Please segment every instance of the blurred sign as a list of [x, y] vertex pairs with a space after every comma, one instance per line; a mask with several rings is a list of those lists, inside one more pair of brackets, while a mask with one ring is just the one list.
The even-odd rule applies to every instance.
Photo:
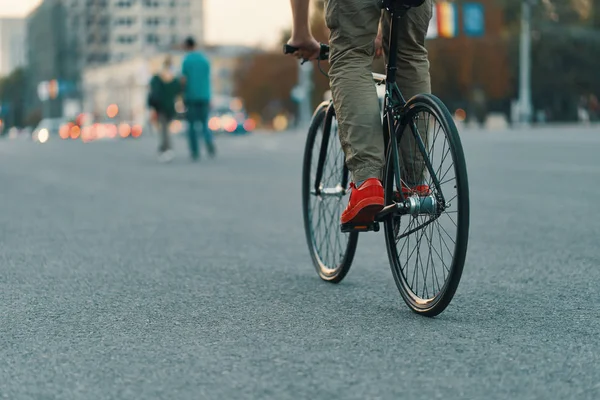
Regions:
[[56, 99], [61, 91], [60, 83], [56, 80], [52, 80], [50, 81], [44, 81], [39, 83], [37, 89], [38, 96], [41, 101], [46, 101], [50, 99]]
[[50, 96], [49, 91], [49, 84], [47, 81], [43, 81], [38, 84], [37, 90], [38, 96], [41, 101], [45, 101], [49, 99]]
[[475, 37], [479, 37], [484, 35], [485, 31], [485, 17], [484, 8], [482, 4], [478, 3], [465, 3], [463, 6], [463, 26], [464, 32], [466, 36]]
[[448, 38], [453, 38], [457, 36], [458, 32], [458, 16], [456, 4], [444, 1], [436, 4], [433, 10], [436, 14], [437, 24], [437, 30], [439, 37]]

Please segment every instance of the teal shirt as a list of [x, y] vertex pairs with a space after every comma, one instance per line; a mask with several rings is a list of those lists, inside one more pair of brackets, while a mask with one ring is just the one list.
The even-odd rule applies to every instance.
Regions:
[[197, 52], [190, 52], [184, 59], [182, 65], [182, 75], [186, 78], [187, 82], [185, 86], [184, 99], [187, 101], [210, 101], [211, 95], [211, 69], [209, 60], [204, 54]]

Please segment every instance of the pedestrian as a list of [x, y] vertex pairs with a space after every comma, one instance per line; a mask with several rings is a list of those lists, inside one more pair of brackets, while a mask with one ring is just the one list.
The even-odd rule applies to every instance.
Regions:
[[182, 82], [184, 86], [184, 102], [187, 110], [188, 132], [189, 145], [191, 156], [194, 161], [199, 160], [200, 156], [197, 134], [198, 129], [200, 129], [207, 147], [208, 154], [212, 157], [216, 155], [216, 150], [212, 134], [208, 126], [211, 96], [211, 67], [208, 58], [201, 52], [196, 50], [196, 43], [193, 37], [190, 37], [185, 40], [184, 47], [187, 53], [182, 64]]
[[158, 124], [159, 142], [159, 161], [164, 162], [170, 162], [174, 156], [169, 128], [176, 115], [175, 105], [177, 97], [181, 94], [182, 88], [180, 80], [176, 78], [173, 68], [171, 56], [167, 56], [163, 63], [161, 70], [151, 79], [150, 86], [150, 90], [148, 103], [152, 110], [153, 114], [152, 118]]

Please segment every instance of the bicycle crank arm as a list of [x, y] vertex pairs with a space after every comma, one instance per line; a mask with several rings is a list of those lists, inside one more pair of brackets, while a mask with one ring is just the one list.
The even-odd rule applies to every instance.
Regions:
[[435, 215], [439, 212], [436, 198], [432, 196], [427, 196], [425, 197], [410, 197], [403, 202], [395, 203], [386, 207], [375, 217], [375, 221], [382, 222], [392, 215], [411, 215], [415, 216], [420, 215]]

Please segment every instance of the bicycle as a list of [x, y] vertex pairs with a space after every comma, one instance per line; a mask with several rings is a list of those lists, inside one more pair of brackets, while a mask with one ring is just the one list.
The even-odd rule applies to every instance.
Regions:
[[[306, 238], [313, 263], [320, 278], [331, 283], [340, 283], [349, 272], [356, 250], [360, 232], [378, 232], [383, 222], [388, 257], [396, 285], [404, 301], [412, 311], [425, 316], [433, 317], [444, 311], [454, 296], [461, 278], [467, 251], [470, 219], [468, 179], [465, 158], [457, 128], [447, 108], [441, 100], [432, 94], [419, 94], [406, 101], [396, 83], [396, 66], [398, 42], [397, 25], [409, 8], [423, 4], [422, 0], [384, 0], [379, 4], [391, 17], [390, 49], [387, 58], [386, 75], [373, 73], [374, 85], [386, 85], [382, 110], [385, 157], [383, 180], [385, 206], [371, 225], [331, 227], [339, 223], [340, 215], [347, 203], [349, 173], [337, 134], [337, 126], [333, 101], [324, 101], [315, 109], [309, 129], [304, 152], [302, 185], [302, 203]], [[406, 181], [412, 170], [413, 183], [419, 175], [426, 184], [413, 189]], [[329, 59], [329, 47], [322, 43], [319, 61]], [[284, 44], [284, 53], [288, 54], [299, 50]], [[408, 141], [403, 152], [399, 147], [403, 140]], [[431, 292], [425, 286], [430, 281], [433, 285]], [[437, 145], [437, 138], [444, 139], [443, 144]], [[427, 131], [431, 125], [434, 129], [432, 135]], [[441, 262], [444, 267], [438, 272], [437, 268]], [[448, 232], [454, 227], [456, 231], [454, 235]], [[451, 264], [447, 268], [444, 256]], [[410, 244], [417, 245], [409, 252]], [[414, 263], [412, 273], [409, 266]]]

